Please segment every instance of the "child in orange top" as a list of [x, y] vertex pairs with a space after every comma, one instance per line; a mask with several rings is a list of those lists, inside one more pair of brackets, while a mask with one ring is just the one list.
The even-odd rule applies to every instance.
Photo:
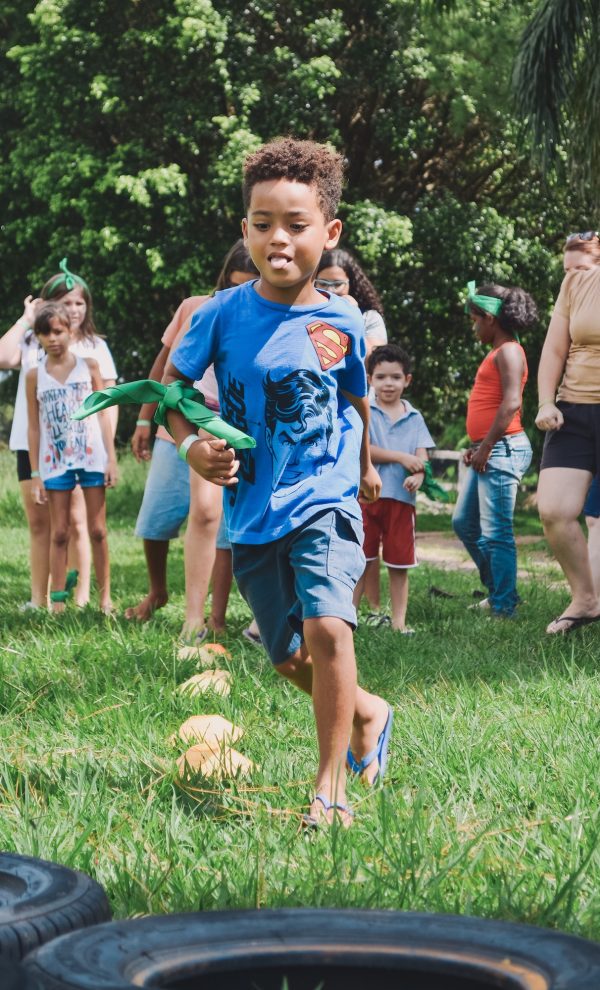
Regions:
[[466, 310], [473, 320], [473, 328], [481, 342], [493, 348], [480, 364], [468, 404], [466, 429], [473, 444], [463, 458], [469, 467], [454, 513], [453, 526], [478, 568], [481, 580], [488, 591], [488, 597], [478, 604], [499, 617], [513, 617], [519, 600], [516, 588], [517, 568], [516, 548], [513, 530], [513, 515], [518, 485], [531, 461], [531, 446], [522, 426], [520, 413], [524, 386], [527, 379], [527, 363], [525, 353], [518, 340], [518, 333], [533, 324], [538, 317], [534, 300], [522, 289], [488, 285], [476, 289], [473, 281], [469, 286]]

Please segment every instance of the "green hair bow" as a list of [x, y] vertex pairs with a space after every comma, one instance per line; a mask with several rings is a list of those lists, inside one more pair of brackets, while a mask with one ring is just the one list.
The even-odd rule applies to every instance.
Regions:
[[89, 294], [89, 288], [83, 278], [70, 271], [67, 264], [67, 258], [65, 257], [60, 261], [59, 268], [62, 273], [53, 277], [52, 283], [48, 291], [48, 299], [64, 284], [67, 291], [70, 291], [76, 287], [83, 287]]
[[470, 307], [472, 305], [494, 316], [498, 315], [502, 308], [504, 302], [501, 298], [484, 295], [479, 295], [475, 293], [476, 283], [472, 279], [467, 286], [467, 299], [465, 303], [465, 313], [469, 313]]
[[191, 423], [218, 438], [226, 440], [228, 445], [236, 449], [251, 448], [256, 447], [256, 440], [227, 423], [206, 406], [202, 393], [181, 381], [172, 382], [168, 386], [156, 381], [147, 379], [118, 385], [91, 393], [71, 418], [80, 420], [99, 411], [114, 405], [137, 404], [159, 402], [154, 417], [156, 424], [163, 426], [170, 432], [167, 416], [169, 410], [177, 410]]

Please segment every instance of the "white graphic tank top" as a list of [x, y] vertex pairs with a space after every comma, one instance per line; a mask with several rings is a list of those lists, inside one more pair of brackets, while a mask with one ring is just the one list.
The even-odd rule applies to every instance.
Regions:
[[77, 357], [75, 365], [64, 384], [60, 383], [47, 372], [45, 358], [38, 366], [37, 396], [40, 412], [40, 445], [39, 470], [43, 481], [60, 476], [70, 469], [84, 470], [104, 473], [107, 462], [107, 455], [103, 444], [99, 420], [97, 414], [80, 421], [71, 420], [71, 416], [92, 391], [91, 377], [89, 367], [83, 358]]

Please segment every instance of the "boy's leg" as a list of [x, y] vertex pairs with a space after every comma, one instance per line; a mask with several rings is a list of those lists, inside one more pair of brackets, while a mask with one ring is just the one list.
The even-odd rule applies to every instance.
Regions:
[[170, 540], [177, 537], [181, 526], [189, 513], [189, 467], [178, 457], [176, 445], [159, 437], [155, 442], [141, 505], [135, 527], [135, 535], [143, 538], [149, 582], [149, 592], [139, 603], [126, 609], [125, 618], [140, 621], [148, 621], [156, 609], [163, 607], [168, 600], [167, 579], [167, 563]]
[[86, 507], [93, 562], [99, 596], [100, 610], [109, 613], [113, 607], [110, 593], [110, 572], [106, 520], [106, 499], [104, 486], [83, 487]]
[[[51, 591], [63, 591], [66, 585], [67, 555], [69, 536], [69, 521], [71, 497], [71, 490], [47, 490], [51, 532], [50, 553], [50, 585]], [[54, 612], [62, 612], [65, 607], [64, 602], [51, 602], [50, 609]]]
[[78, 570], [78, 579], [74, 594], [74, 603], [82, 608], [89, 602], [90, 590], [91, 561], [92, 557], [88, 533], [89, 529], [86, 513], [86, 503], [81, 489], [78, 484], [72, 492], [70, 515], [70, 530], [68, 550], [68, 567]]
[[184, 549], [186, 596], [186, 616], [182, 632], [185, 636], [200, 633], [205, 627], [205, 604], [216, 551], [216, 538], [222, 511], [222, 490], [190, 469], [190, 510], [185, 538]]
[[408, 600], [409, 577], [407, 568], [388, 566], [388, 571], [390, 586], [390, 594], [392, 610], [392, 629], [399, 631], [406, 631], [406, 616]]

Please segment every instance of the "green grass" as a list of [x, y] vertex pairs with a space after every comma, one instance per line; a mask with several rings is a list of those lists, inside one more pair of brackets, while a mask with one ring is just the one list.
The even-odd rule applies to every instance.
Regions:
[[[249, 616], [239, 596], [233, 595], [227, 644], [233, 653], [231, 697], [187, 700], [176, 693], [177, 684], [193, 672], [193, 664], [178, 665], [174, 646], [183, 614], [182, 551], [174, 542], [170, 558], [172, 600], [151, 624], [141, 627], [72, 609], [63, 617], [17, 612], [28, 594], [27, 537], [9, 455], [0, 456], [0, 532], [3, 582], [0, 609], [0, 846], [61, 861], [91, 872], [107, 888], [116, 916], [185, 910], [286, 905], [355, 906], [453, 912], [532, 922], [600, 938], [600, 818], [598, 812], [600, 709], [600, 630], [590, 626], [569, 639], [545, 638], [544, 626], [566, 598], [537, 576], [521, 588], [525, 601], [518, 622], [496, 623], [468, 610], [475, 577], [419, 567], [412, 577], [409, 618], [419, 632], [411, 639], [362, 627], [355, 636], [361, 681], [393, 702], [396, 718], [386, 788], [369, 793], [353, 783], [350, 794], [358, 815], [353, 829], [306, 836], [298, 829], [315, 769], [314, 725], [309, 703], [273, 674], [265, 658], [239, 635]], [[216, 710], [245, 729], [237, 747], [259, 766], [250, 780], [181, 786], [168, 738], [187, 716]], [[145, 470], [126, 461], [122, 487], [110, 495], [110, 538], [116, 603], [120, 608], [137, 599], [146, 585], [141, 545], [131, 534]], [[432, 583], [451, 589], [458, 596], [450, 600], [432, 599], [427, 590]]]

